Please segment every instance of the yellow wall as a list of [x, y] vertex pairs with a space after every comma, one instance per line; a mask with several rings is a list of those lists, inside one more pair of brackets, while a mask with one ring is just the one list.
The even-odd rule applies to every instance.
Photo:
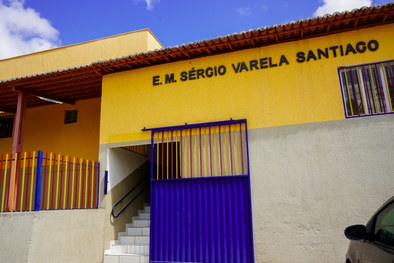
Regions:
[[[249, 128], [256, 128], [344, 119], [344, 113], [337, 68], [343, 66], [393, 59], [392, 44], [394, 40], [394, 24], [338, 34], [269, 46], [162, 65], [137, 70], [118, 73], [105, 76], [103, 80], [102, 107], [100, 134], [100, 143], [103, 144], [148, 139], [149, 133], [140, 132], [143, 127], [153, 127], [222, 120], [233, 118], [248, 118]], [[379, 50], [342, 56], [338, 53], [336, 58], [330, 52], [330, 57], [301, 63], [297, 62], [297, 52], [306, 52], [313, 50], [340, 45], [346, 47], [349, 42], [354, 47], [358, 41], [378, 40]], [[290, 64], [235, 74], [231, 64], [268, 57], [272, 57], [272, 63], [278, 63], [283, 54]], [[180, 81], [180, 75], [185, 71], [203, 69], [221, 65], [226, 66], [226, 75], [196, 80]], [[176, 83], [164, 84], [165, 74], [174, 73]], [[161, 85], [153, 86], [153, 76], [160, 76]]]
[[0, 79], [9, 79], [13, 77], [31, 75], [55, 70], [91, 64], [98, 61], [105, 60], [161, 48], [162, 46], [159, 42], [148, 29], [136, 31], [87, 42], [53, 49], [8, 59], [0, 60]]
[[[42, 107], [28, 109], [26, 115], [23, 147], [23, 151], [27, 151], [42, 150], [46, 152], [53, 152], [71, 156], [84, 158], [92, 160], [98, 160], [99, 137], [100, 105], [100, 99], [93, 99], [89, 100], [78, 101], [75, 105], [53, 105]], [[64, 118], [65, 110], [73, 110], [78, 109], [78, 118], [77, 123], [71, 124], [64, 124]], [[9, 138], [5, 139], [0, 139], [0, 153], [11, 153], [12, 147], [12, 139]]]

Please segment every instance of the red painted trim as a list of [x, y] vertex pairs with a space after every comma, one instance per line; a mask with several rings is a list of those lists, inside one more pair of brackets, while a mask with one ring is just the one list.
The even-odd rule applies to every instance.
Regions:
[[230, 148], [230, 162], [231, 170], [231, 174], [234, 175], [233, 166], [233, 161], [232, 146], [231, 130], [231, 126], [229, 123], [228, 128], [229, 126], [229, 132]]

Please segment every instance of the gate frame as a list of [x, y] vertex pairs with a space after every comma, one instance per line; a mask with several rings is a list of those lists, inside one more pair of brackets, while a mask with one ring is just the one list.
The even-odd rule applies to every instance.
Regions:
[[[247, 119], [240, 119], [234, 120], [232, 119], [225, 121], [207, 122], [190, 124], [186, 123], [184, 125], [166, 126], [154, 128], [143, 128], [142, 131], [151, 131], [150, 159], [150, 188], [152, 189], [153, 180], [155, 182], [154, 175], [154, 149], [155, 141], [154, 137], [156, 132], [165, 132], [177, 130], [193, 129], [198, 128], [217, 126], [231, 125], [236, 124], [245, 124], [245, 140], [246, 158], [247, 172], [243, 176], [248, 177], [247, 191], [249, 192], [248, 197], [248, 201], [250, 206], [249, 223], [249, 230], [251, 234], [251, 246], [250, 250], [252, 261], [254, 263], [254, 242], [253, 227], [252, 198], [250, 174], [249, 144], [248, 128], [247, 123]], [[149, 262], [151, 262], [152, 248], [152, 231], [150, 231], [150, 247]], [[152, 201], [153, 190], [150, 195]], [[156, 218], [151, 218], [151, 222]]]

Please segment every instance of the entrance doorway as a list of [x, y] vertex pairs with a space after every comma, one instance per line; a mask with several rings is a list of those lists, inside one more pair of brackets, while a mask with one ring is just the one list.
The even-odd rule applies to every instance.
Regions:
[[246, 120], [232, 120], [227, 121], [148, 129], [151, 133], [151, 219], [150, 242], [150, 262], [210, 262], [214, 263], [245, 262], [254, 262], [251, 201], [248, 147], [247, 124]]

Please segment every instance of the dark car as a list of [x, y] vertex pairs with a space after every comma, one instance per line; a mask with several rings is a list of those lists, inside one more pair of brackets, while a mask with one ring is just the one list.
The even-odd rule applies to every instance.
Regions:
[[346, 263], [394, 263], [394, 196], [393, 196], [377, 210], [366, 225], [356, 225], [350, 226], [345, 229], [345, 235], [350, 241], [349, 247], [346, 256]]

